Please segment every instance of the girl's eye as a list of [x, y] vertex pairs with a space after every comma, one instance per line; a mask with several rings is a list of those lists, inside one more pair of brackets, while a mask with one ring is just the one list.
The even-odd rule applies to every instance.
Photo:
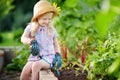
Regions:
[[43, 20], [46, 20], [48, 18], [43, 18]]
[[51, 18], [48, 19], [51, 20]]
[[43, 18], [43, 20], [51, 20], [51, 18]]

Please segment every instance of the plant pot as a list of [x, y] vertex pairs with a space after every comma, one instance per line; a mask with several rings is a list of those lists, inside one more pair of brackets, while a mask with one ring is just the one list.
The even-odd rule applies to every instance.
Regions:
[[7, 48], [4, 50], [4, 57], [5, 65], [10, 64], [8, 63], [12, 63], [12, 59], [15, 58], [16, 54], [15, 56], [15, 50]]
[[4, 51], [2, 50], [0, 50], [0, 73], [3, 67], [4, 59]]

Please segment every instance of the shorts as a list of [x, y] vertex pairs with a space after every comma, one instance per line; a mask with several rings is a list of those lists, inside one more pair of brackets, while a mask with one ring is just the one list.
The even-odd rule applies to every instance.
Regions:
[[55, 56], [55, 54], [47, 54], [49, 55], [36, 56], [30, 55], [28, 59], [28, 61], [36, 61], [41, 60], [41, 59], [50, 64], [52, 64], [52, 62]]

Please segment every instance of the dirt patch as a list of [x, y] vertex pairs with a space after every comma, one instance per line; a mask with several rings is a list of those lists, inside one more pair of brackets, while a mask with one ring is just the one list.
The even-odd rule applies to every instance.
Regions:
[[19, 79], [20, 73], [21, 72], [15, 71], [9, 71], [9, 72], [5, 70], [1, 72], [0, 75], [0, 80], [21, 80]]
[[[57, 77], [60, 79], [58, 80], [87, 80], [87, 72], [79, 70], [69, 69], [63, 69], [59, 72], [61, 72], [61, 76]], [[0, 74], [0, 80], [20, 80], [20, 77], [19, 79], [20, 75], [20, 72], [16, 71], [9, 71], [9, 72], [4, 70], [4, 72], [3, 70]]]
[[61, 77], [60, 75], [59, 80], [87, 80], [87, 73], [88, 72], [79, 70], [69, 69], [64, 69], [60, 71], [61, 73]]

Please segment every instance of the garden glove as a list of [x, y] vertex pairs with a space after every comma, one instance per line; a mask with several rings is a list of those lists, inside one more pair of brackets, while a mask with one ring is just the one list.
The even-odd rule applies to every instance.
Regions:
[[36, 40], [32, 40], [32, 41], [30, 45], [30, 53], [34, 56], [38, 55], [40, 50], [39, 47], [39, 45], [37, 41]]
[[55, 58], [53, 60], [53, 66], [58, 69], [59, 68], [61, 67], [62, 63], [62, 59], [60, 53], [56, 53], [55, 56]]
[[58, 69], [61, 67], [62, 63], [62, 59], [60, 54], [58, 52], [57, 54], [56, 52], [55, 57], [53, 60], [51, 69], [56, 76], [60, 76], [60, 73]]

